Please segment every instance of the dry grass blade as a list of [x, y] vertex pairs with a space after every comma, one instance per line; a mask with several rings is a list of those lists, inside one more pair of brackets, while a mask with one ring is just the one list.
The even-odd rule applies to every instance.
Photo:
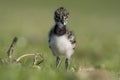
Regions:
[[15, 45], [18, 39], [19, 38], [15, 37], [14, 38], [7, 52], [9, 62], [11, 60], [14, 48]]
[[31, 56], [35, 56], [35, 54], [25, 54], [21, 56], [16, 59], [16, 63], [20, 62], [21, 59], [25, 57]]
[[33, 56], [34, 58], [33, 65], [38, 65], [44, 61], [43, 56], [41, 54], [37, 53], [35, 54], [25, 54], [17, 58], [15, 62], [18, 63], [20, 62], [20, 60], [26, 57], [28, 57]]
[[41, 54], [37, 53], [34, 58], [34, 60], [33, 65], [37, 65], [41, 64], [44, 60], [43, 56]]

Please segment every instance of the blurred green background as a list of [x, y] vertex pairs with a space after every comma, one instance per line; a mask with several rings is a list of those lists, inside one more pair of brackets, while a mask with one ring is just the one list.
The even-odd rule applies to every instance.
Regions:
[[[41, 65], [40, 63], [40, 69], [34, 69], [31, 67], [33, 63], [30, 63], [28, 59], [23, 60], [23, 65], [21, 66], [13, 64], [0, 64], [0, 79], [3, 80], [51, 80], [49, 79], [56, 80], [61, 80], [65, 79], [70, 80], [75, 80], [76, 78], [76, 73], [78, 70], [80, 66], [91, 66], [95, 67], [98, 66], [103, 67], [107, 70], [111, 72], [111, 71], [116, 73], [120, 71], [120, 1], [118, 0], [0, 0], [0, 58], [6, 59], [7, 55], [7, 51], [11, 43], [13, 38], [16, 36], [18, 37], [18, 41], [15, 47], [13, 58], [17, 59], [16, 58], [23, 54], [30, 53], [38, 53], [42, 54], [45, 60]], [[64, 56], [60, 67], [56, 72], [55, 65], [55, 58], [52, 54], [48, 47], [48, 33], [50, 29], [54, 24], [53, 16], [56, 9], [60, 7], [61, 6], [63, 6], [68, 9], [69, 13], [70, 13], [69, 20], [67, 27], [74, 31], [77, 41], [77, 45], [75, 53], [72, 57], [71, 59], [70, 70], [72, 73], [67, 74], [65, 73], [64, 60]]]

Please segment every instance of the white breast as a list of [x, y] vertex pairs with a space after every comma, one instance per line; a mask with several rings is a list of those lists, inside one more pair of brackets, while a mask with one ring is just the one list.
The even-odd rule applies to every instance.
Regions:
[[55, 35], [51, 37], [50, 46], [52, 51], [55, 56], [59, 56], [60, 55], [65, 54], [69, 56], [70, 55], [73, 53], [73, 49], [72, 45], [66, 35], [61, 36], [57, 36]]

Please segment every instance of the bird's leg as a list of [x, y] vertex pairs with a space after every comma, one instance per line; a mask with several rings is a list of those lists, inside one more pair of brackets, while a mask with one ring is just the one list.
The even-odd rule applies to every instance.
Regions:
[[56, 60], [56, 67], [58, 68], [60, 64], [60, 57], [57, 57]]
[[69, 64], [69, 59], [67, 57], [65, 61], [66, 70], [68, 70]]

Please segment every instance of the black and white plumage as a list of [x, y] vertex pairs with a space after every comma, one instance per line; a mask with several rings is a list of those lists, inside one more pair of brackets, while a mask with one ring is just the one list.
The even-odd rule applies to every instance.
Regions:
[[55, 12], [54, 15], [55, 24], [54, 27], [50, 30], [49, 35], [49, 46], [54, 56], [56, 56], [56, 66], [58, 69], [60, 62], [60, 56], [62, 55], [66, 55], [66, 62], [65, 60], [66, 69], [68, 69], [69, 63], [70, 58], [71, 56], [74, 52], [75, 47], [76, 43], [76, 40], [74, 35], [73, 32], [67, 29], [66, 26], [68, 20], [68, 16], [69, 14], [67, 10], [63, 7], [58, 8]]

